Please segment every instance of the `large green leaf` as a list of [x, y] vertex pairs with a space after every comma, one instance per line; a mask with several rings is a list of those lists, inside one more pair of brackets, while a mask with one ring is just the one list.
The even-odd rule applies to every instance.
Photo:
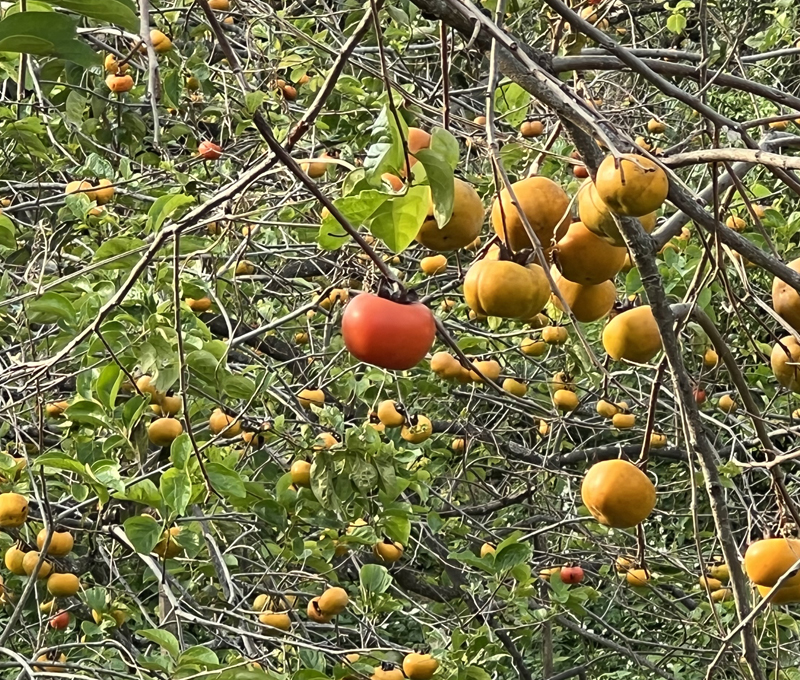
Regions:
[[[389, 109], [385, 104], [373, 127], [373, 136], [378, 140], [368, 148], [364, 166], [367, 178], [373, 186], [378, 186], [381, 182], [381, 174], [388, 172], [395, 173], [402, 169], [405, 164], [403, 145], [396, 119]], [[402, 136], [407, 139], [407, 128], [401, 116]]]
[[127, 0], [45, 0], [46, 2], [100, 21], [119, 25], [133, 32], [139, 33], [139, 20], [137, 16], [135, 5]]
[[416, 155], [424, 169], [430, 188], [435, 217], [439, 228], [443, 228], [450, 220], [454, 205], [454, 176], [453, 171], [449, 164], [435, 152], [429, 149], [422, 149]]
[[51, 291], [31, 301], [28, 305], [28, 312], [30, 321], [37, 323], [53, 323], [59, 320], [63, 320], [69, 322], [75, 322], [75, 311], [71, 302], [64, 296], [58, 293]]
[[495, 90], [495, 106], [498, 113], [502, 115], [502, 120], [513, 127], [518, 127], [527, 117], [528, 113], [527, 108], [531, 98], [531, 94], [517, 84], [512, 82], [507, 82]]
[[3, 246], [12, 249], [16, 247], [16, 235], [15, 226], [11, 219], [5, 215], [0, 214], [0, 246]]
[[185, 470], [179, 469], [174, 467], [169, 469], [161, 476], [160, 487], [161, 494], [168, 506], [174, 510], [178, 515], [184, 514], [187, 506], [191, 497], [192, 488], [191, 479]]
[[236, 498], [241, 499], [246, 497], [246, 492], [243, 481], [237, 472], [220, 464], [221, 463], [211, 462], [206, 465], [206, 470], [211, 484], [215, 490], [228, 498]]
[[146, 629], [142, 630], [138, 630], [137, 634], [157, 644], [161, 647], [175, 660], [180, 654], [180, 648], [178, 640], [171, 632], [160, 629]]
[[413, 241], [427, 215], [429, 206], [429, 188], [424, 186], [410, 187], [405, 195], [390, 198], [381, 204], [369, 221], [369, 229], [374, 236], [383, 240], [387, 246], [395, 253], [400, 253]]
[[374, 593], [378, 594], [386, 592], [391, 585], [392, 579], [385, 567], [377, 564], [367, 564], [361, 567], [360, 574], [360, 584], [366, 593]]
[[145, 554], [150, 554], [153, 550], [161, 537], [163, 531], [159, 523], [152, 517], [148, 515], [138, 515], [126, 519], [123, 526], [127, 537], [138, 553]]
[[144, 241], [138, 238], [122, 237], [117, 237], [104, 242], [95, 252], [93, 260], [96, 262], [105, 260], [109, 258], [127, 253], [133, 253], [128, 256], [107, 264], [103, 266], [103, 269], [130, 269], [138, 258], [133, 252], [146, 245]]
[[193, 197], [183, 194], [169, 194], [158, 198], [151, 207], [148, 213], [147, 227], [148, 231], [156, 231], [160, 229], [165, 220], [171, 216], [178, 209], [195, 201]]
[[[0, 22], [0, 52], [28, 53], [39, 56], [58, 56], [88, 68], [100, 63], [100, 56], [86, 44], [77, 39], [76, 28], [77, 22], [68, 16], [57, 13], [47, 13], [46, 21], [42, 19], [42, 14], [37, 12], [21, 12], [7, 17]], [[70, 0], [82, 5], [83, 0]]]
[[[386, 200], [390, 198], [387, 194], [371, 189], [360, 191], [357, 195], [346, 196], [335, 200], [334, 205], [344, 216], [353, 227], [358, 227], [365, 223]], [[322, 222], [317, 240], [321, 248], [329, 250], [337, 249], [348, 242], [350, 238], [336, 218], [330, 214], [326, 214]]]

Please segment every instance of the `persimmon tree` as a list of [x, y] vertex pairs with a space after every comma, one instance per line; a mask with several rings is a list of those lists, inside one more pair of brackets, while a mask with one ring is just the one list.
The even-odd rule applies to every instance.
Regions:
[[0, 395], [0, 546], [4, 550], [0, 651], [4, 677], [323, 679], [743, 678], [798, 679], [796, 607], [800, 594], [796, 458], [800, 308], [797, 227], [800, 103], [796, 81], [798, 7], [789, 2], [676, 3], [430, 0], [315, 3], [229, 0], [21, 0], [3, 5], [0, 26], [2, 173], [0, 229]]

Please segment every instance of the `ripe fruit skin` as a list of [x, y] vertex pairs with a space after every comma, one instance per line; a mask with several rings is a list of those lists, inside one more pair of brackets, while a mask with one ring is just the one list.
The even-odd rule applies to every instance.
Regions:
[[[419, 151], [430, 147], [431, 139], [431, 135], [426, 131], [416, 127], [409, 127], [407, 130], [406, 144], [409, 154], [408, 164], [409, 168], [415, 165], [418, 160], [412, 155]], [[403, 176], [408, 173], [402, 172]]]
[[152, 422], [148, 428], [148, 438], [154, 445], [162, 447], [170, 446], [172, 443], [183, 431], [182, 425], [177, 419], [162, 417]]
[[[760, 586], [772, 587], [800, 558], [800, 540], [785, 538], [772, 538], [753, 542], [748, 546], [744, 559], [745, 571], [752, 582]], [[800, 572], [787, 580], [782, 587], [800, 586]]]
[[70, 619], [69, 612], [65, 611], [60, 611], [54, 616], [49, 620], [49, 624], [53, 629], [60, 630], [65, 628], [69, 625]]
[[429, 351], [435, 338], [436, 329], [433, 315], [428, 307], [420, 303], [401, 304], [372, 294], [362, 293], [346, 305], [342, 320], [342, 333], [347, 350], [357, 359], [385, 369], [406, 370], [416, 366]]
[[407, 421], [403, 426], [401, 430], [401, 438], [411, 443], [416, 444], [422, 443], [430, 437], [432, 433], [432, 425], [430, 420], [425, 416], [420, 415], [416, 417], [417, 422], [413, 425]]
[[579, 584], [584, 578], [584, 570], [579, 566], [573, 566], [569, 567], [562, 567], [560, 571], [560, 575], [562, 582], [569, 584]]
[[307, 614], [310, 619], [318, 623], [329, 623], [332, 617], [323, 613], [319, 608], [320, 597], [315, 597], [309, 603], [307, 609]]
[[693, 393], [695, 400], [698, 405], [702, 405], [706, 400], [706, 391], [701, 388], [696, 388]]
[[527, 385], [512, 378], [507, 378], [503, 381], [502, 388], [503, 390], [518, 397], [524, 397], [527, 392]]
[[615, 360], [622, 359], [636, 363], [647, 363], [660, 351], [662, 343], [658, 328], [651, 309], [649, 305], [644, 305], [624, 312], [614, 317], [604, 328], [602, 339], [603, 345], [607, 353]]
[[384, 400], [378, 405], [377, 412], [377, 416], [380, 421], [385, 427], [392, 428], [401, 427], [405, 422], [405, 417], [396, 409], [396, 402], [389, 400]]
[[447, 258], [443, 255], [439, 255], [431, 256], [423, 258], [420, 262], [420, 267], [423, 272], [428, 275], [431, 276], [444, 272], [447, 268]]
[[656, 432], [652, 432], [650, 438], [650, 449], [659, 449], [665, 447], [667, 443], [667, 439], [666, 435]]
[[521, 135], [526, 138], [539, 137], [544, 131], [544, 124], [540, 121], [525, 121], [521, 124], [520, 131]]
[[626, 580], [629, 585], [641, 587], [647, 585], [650, 579], [650, 573], [644, 569], [631, 569], [626, 572]]
[[183, 548], [178, 544], [175, 537], [180, 534], [180, 527], [174, 526], [162, 534], [162, 537], [156, 545], [153, 552], [163, 558], [173, 558], [179, 555], [183, 552]]
[[723, 582], [728, 582], [730, 575], [729, 568], [727, 564], [722, 564], [709, 567], [708, 572], [711, 577], [719, 580]]
[[312, 159], [301, 164], [301, 169], [313, 179], [317, 179], [325, 175], [328, 167], [327, 163]]
[[659, 134], [663, 133], [666, 129], [666, 125], [662, 122], [655, 119], [650, 119], [647, 124], [647, 128], [650, 133], [655, 134]]
[[15, 546], [11, 546], [6, 552], [4, 558], [5, 567], [13, 574], [18, 575], [25, 575], [25, 571], [23, 567], [23, 562], [25, 553]]
[[297, 460], [291, 466], [290, 471], [292, 483], [296, 486], [310, 488], [311, 482], [311, 465], [309, 462], [302, 460]]
[[404, 186], [403, 180], [399, 177], [391, 173], [384, 173], [381, 175], [382, 181], [383, 180], [390, 185], [393, 191], [398, 192], [402, 191]]
[[199, 145], [197, 155], [206, 160], [218, 160], [222, 155], [222, 148], [216, 143], [209, 141], [202, 141]]
[[[65, 556], [71, 552], [73, 548], [74, 542], [73, 536], [69, 531], [61, 532], [55, 531], [52, 536], [50, 544], [48, 548], [47, 554], [51, 556], [60, 557]], [[41, 551], [45, 542], [47, 534], [47, 530], [43, 528], [37, 535], [37, 545]]]
[[19, 494], [13, 493], [4, 493], [0, 495], [0, 528], [18, 528], [24, 524], [28, 516], [29, 507], [27, 498]]
[[588, 229], [580, 222], [575, 222], [570, 225], [566, 235], [557, 243], [558, 263], [562, 276], [575, 283], [586, 285], [597, 285], [614, 278], [622, 268], [627, 252], [625, 248], [614, 246]]
[[501, 370], [500, 364], [494, 360], [488, 360], [486, 361], [473, 361], [473, 364], [477, 370], [470, 370], [469, 375], [470, 379], [475, 382], [482, 382], [486, 379], [496, 382], [499, 378]]
[[456, 250], [465, 247], [474, 241], [480, 233], [484, 218], [484, 207], [479, 195], [472, 185], [458, 178], [454, 178], [454, 193], [453, 212], [448, 222], [440, 229], [434, 215], [434, 209], [432, 197], [430, 202], [428, 214], [415, 239], [426, 247], [437, 252], [444, 252]]
[[718, 357], [717, 352], [710, 348], [704, 353], [703, 360], [703, 365], [708, 368], [712, 368], [716, 366], [718, 362]]
[[347, 593], [343, 588], [337, 587], [333, 587], [328, 589], [320, 596], [318, 604], [321, 612], [327, 616], [336, 616], [345, 610], [349, 601], [349, 597]]
[[[29, 576], [32, 574], [39, 559], [40, 552], [35, 551], [30, 551], [24, 556], [22, 564], [25, 574]], [[52, 565], [47, 560], [43, 561], [36, 578], [41, 579], [47, 578], [50, 574], [52, 570]]]
[[597, 404], [596, 409], [599, 415], [601, 415], [603, 418], [610, 419], [618, 413], [618, 409], [616, 405], [608, 401], [604, 400], [600, 400]]
[[726, 394], [721, 396], [718, 402], [718, 406], [723, 412], [728, 413], [732, 413], [738, 409], [738, 404], [733, 400], [731, 396]]
[[58, 657], [57, 659], [50, 658], [50, 654], [42, 654], [36, 658], [36, 663], [33, 664], [35, 670], [50, 673], [63, 673], [67, 670], [58, 666], [45, 665], [45, 662], [56, 662], [60, 664], [66, 663], [67, 659], [66, 655], [62, 653]]
[[210, 8], [215, 10], [222, 11], [226, 11], [230, 9], [230, 0], [209, 0], [208, 4]]
[[727, 227], [732, 229], [738, 232], [744, 231], [747, 226], [745, 220], [740, 217], [731, 215], [727, 218], [725, 223]]
[[120, 66], [115, 55], [109, 54], [105, 56], [104, 65], [105, 71], [109, 74], [116, 74], [120, 71], [123, 74], [129, 70], [130, 64], [126, 62]]
[[409, 680], [430, 680], [438, 668], [439, 662], [433, 658], [430, 654], [422, 654], [413, 653], [406, 655], [403, 661], [403, 672]]
[[669, 181], [663, 169], [648, 158], [633, 154], [626, 154], [621, 157], [619, 169], [615, 167], [615, 158], [611, 155], [607, 156], [598, 168], [595, 183], [598, 195], [603, 202], [616, 214], [638, 217], [646, 215], [658, 209], [666, 200], [669, 189]]
[[566, 343], [569, 335], [568, 330], [562, 326], [548, 326], [542, 329], [542, 338], [544, 342], [550, 345], [560, 345]]
[[206, 297], [198, 299], [186, 298], [186, 303], [194, 313], [202, 313], [207, 311], [211, 308], [212, 304], [211, 298]]
[[464, 369], [456, 358], [447, 352], [438, 352], [432, 356], [430, 364], [433, 372], [441, 378], [448, 380], [454, 380], [458, 378]]
[[[775, 276], [772, 286], [772, 301], [773, 309], [791, 326], [796, 330], [800, 329], [800, 295], [790, 286]], [[796, 272], [800, 273], [800, 257], [788, 263], [788, 266]]]
[[722, 583], [720, 580], [707, 576], [701, 575], [698, 580], [701, 587], [708, 590], [712, 592], [718, 590], [722, 587]]
[[156, 404], [160, 404], [164, 394], [156, 390], [153, 378], [148, 375], [143, 375], [136, 381], [136, 385], [139, 391], [143, 394], [151, 394], [151, 401]]
[[625, 413], [617, 413], [612, 418], [612, 425], [618, 429], [629, 429], [635, 426], [635, 417], [633, 414]]
[[291, 617], [286, 613], [280, 613], [266, 612], [259, 615], [258, 619], [261, 624], [273, 627], [283, 631], [289, 631], [291, 628]]
[[800, 345], [794, 336], [785, 336], [780, 342], [775, 344], [771, 353], [770, 363], [773, 373], [780, 384], [784, 387], [794, 392], [800, 392], [800, 357]]
[[238, 436], [241, 432], [241, 423], [218, 408], [213, 411], [209, 419], [209, 428], [212, 433], [216, 435], [224, 431], [223, 437], [230, 438]]
[[619, 556], [615, 562], [615, 570], [619, 573], [624, 573], [633, 568], [635, 563], [633, 559], [623, 556]]
[[243, 260], [238, 263], [235, 269], [235, 275], [240, 276], [246, 276], [254, 274], [255, 270], [255, 266], [250, 262]]
[[94, 188], [93, 192], [94, 200], [100, 205], [104, 205], [111, 201], [115, 193], [115, 189], [111, 180], [102, 177]]
[[150, 30], [150, 38], [156, 53], [166, 53], [172, 49], [172, 41], [164, 33], [156, 29]]
[[564, 389], [558, 389], [553, 395], [553, 400], [555, 407], [562, 411], [573, 411], [578, 407], [579, 403], [578, 396], [572, 391]]
[[655, 507], [656, 497], [655, 487], [648, 477], [632, 463], [624, 460], [616, 459], [600, 462], [589, 469], [582, 483], [581, 494], [584, 503], [591, 513], [601, 524], [616, 528], [632, 528], [646, 519]]
[[[618, 247], [625, 247], [625, 242], [614, 219], [611, 209], [601, 199], [593, 182], [585, 181], [577, 195], [577, 199], [579, 219], [588, 230], [607, 241], [611, 245]], [[645, 232], [651, 233], [656, 226], [656, 213], [652, 212], [638, 218], [640, 223]]]
[[[577, 320], [582, 323], [589, 323], [599, 320], [608, 314], [613, 307], [616, 297], [616, 288], [613, 282], [608, 280], [596, 285], [584, 285], [567, 279], [553, 266], [551, 270], [551, 274], [558, 289]], [[558, 309], [564, 310], [561, 299], [553, 293], [551, 297], [553, 302]]]
[[733, 600], [733, 591], [729, 588], [721, 588], [711, 593], [711, 598], [713, 602], [717, 603], [722, 602], [729, 601]]
[[589, 177], [588, 171], [585, 165], [581, 164], [577, 165], [573, 165], [572, 169], [573, 175], [577, 178], [581, 179], [585, 179]]
[[69, 573], [53, 574], [47, 579], [47, 589], [54, 597], [70, 597], [75, 595], [80, 589], [80, 580], [76, 575]]
[[[554, 237], [558, 239], [564, 234], [571, 221], [569, 208], [570, 200], [561, 187], [547, 177], [534, 176], [512, 184], [516, 198], [544, 249], [549, 248]], [[507, 245], [514, 251], [533, 247], [519, 214], [510, 197], [509, 191], [505, 188], [494, 202], [491, 215], [492, 225], [497, 235], [504, 240], [508, 234]], [[505, 230], [502, 224], [505, 216]]]
[[176, 415], [182, 409], [182, 400], [180, 396], [175, 395], [173, 396], [163, 396], [160, 404], [158, 407], [161, 414], [172, 416]]
[[536, 341], [531, 338], [525, 338], [520, 345], [520, 350], [527, 356], [532, 356], [536, 357], [541, 356], [547, 352], [547, 344], [543, 341]]
[[123, 93], [128, 92], [134, 87], [134, 82], [131, 76], [126, 74], [118, 75], [112, 74], [107, 76], [105, 81], [108, 88], [115, 93]]
[[538, 313], [546, 304], [550, 291], [549, 284], [543, 271], [538, 265], [523, 266], [510, 261], [490, 260], [484, 259], [471, 266], [464, 280], [464, 295], [468, 306], [479, 315], [527, 320]]
[[[779, 588], [777, 593], [771, 599], [770, 604], [775, 605], [795, 603], [800, 601], [800, 585], [796, 585], [792, 586], [786, 586]], [[758, 585], [757, 589], [761, 597], [764, 598], [772, 589], [771, 587]]]
[[376, 667], [372, 675], [370, 676], [370, 680], [405, 680], [405, 677], [401, 669], [396, 667], [385, 669], [381, 667]]
[[481, 547], [480, 552], [480, 557], [483, 558], [489, 554], [494, 554], [496, 549], [492, 544], [488, 543], [484, 543]]
[[59, 401], [46, 404], [45, 408], [45, 412], [46, 416], [51, 418], [55, 418], [63, 414], [64, 411], [69, 407], [69, 403], [66, 401]]
[[325, 401], [325, 396], [322, 390], [303, 389], [298, 395], [298, 400], [301, 406], [306, 409], [310, 409], [312, 405], [322, 407]]
[[389, 542], [384, 541], [377, 543], [374, 547], [374, 553], [379, 560], [380, 561], [389, 564], [399, 561], [403, 554], [404, 550], [403, 546], [398, 542]]

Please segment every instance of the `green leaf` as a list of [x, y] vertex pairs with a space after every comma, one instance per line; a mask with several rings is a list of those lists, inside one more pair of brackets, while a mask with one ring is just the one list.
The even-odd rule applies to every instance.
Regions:
[[425, 169], [429, 184], [434, 208], [434, 214], [439, 228], [443, 228], [451, 218], [454, 204], [454, 179], [453, 170], [445, 160], [429, 149], [422, 149], [416, 156]]
[[366, 564], [361, 567], [359, 577], [361, 586], [367, 594], [380, 594], [386, 592], [391, 584], [392, 578], [385, 567], [377, 564]]
[[103, 243], [95, 252], [93, 259], [94, 262], [99, 262], [110, 258], [128, 253], [132, 253], [127, 256], [110, 263], [103, 265], [102, 269], [112, 270], [123, 269], [129, 270], [137, 261], [138, 257], [134, 252], [146, 246], [146, 242], [138, 238], [124, 237], [115, 237]]
[[[395, 117], [391, 112], [387, 104], [381, 111], [373, 127], [373, 135], [378, 140], [368, 148], [364, 166], [367, 173], [367, 178], [373, 186], [377, 186], [381, 183], [380, 176], [386, 172], [397, 172], [405, 166], [405, 161], [402, 141]], [[404, 138], [407, 138], [407, 128], [401, 116], [400, 121], [403, 128], [402, 133]]]
[[183, 515], [190, 500], [192, 491], [192, 485], [190, 477], [184, 470], [173, 467], [164, 472], [160, 481], [160, 492], [168, 506], [174, 510], [178, 515]]
[[247, 400], [251, 398], [255, 392], [256, 386], [254, 382], [249, 378], [236, 374], [227, 375], [224, 382], [224, 390], [226, 394], [235, 399], [242, 399]]
[[219, 664], [219, 659], [213, 651], [201, 645], [197, 645], [186, 649], [180, 656], [178, 660], [178, 666], [184, 665], [199, 664], [206, 666], [215, 666]]
[[153, 550], [160, 539], [163, 532], [161, 525], [152, 517], [148, 515], [138, 515], [126, 519], [123, 525], [126, 536], [138, 553], [145, 554], [150, 554]]
[[79, 125], [83, 122], [84, 111], [88, 100], [88, 96], [82, 92], [77, 90], [71, 90], [67, 97], [65, 108], [65, 116], [68, 121], [75, 125]]
[[515, 83], [509, 82], [498, 87], [495, 93], [495, 104], [497, 112], [502, 116], [503, 121], [515, 128], [520, 126], [527, 116], [527, 108], [532, 95]]
[[520, 543], [512, 543], [507, 545], [501, 545], [494, 555], [494, 565], [497, 572], [502, 572], [524, 562], [529, 558], [530, 550], [527, 545]]
[[389, 538], [402, 544], [407, 545], [409, 540], [411, 525], [409, 517], [404, 514], [395, 514], [387, 516], [383, 523], [383, 531]]
[[206, 470], [210, 481], [215, 490], [229, 498], [246, 498], [246, 492], [243, 481], [237, 472], [226, 467], [219, 463], [211, 462], [206, 465]]
[[103, 22], [112, 23], [123, 27], [134, 33], [139, 33], [139, 20], [133, 4], [124, 0], [41, 0], [43, 1]]
[[36, 458], [33, 464], [36, 466], [70, 471], [78, 474], [82, 476], [86, 475], [85, 466], [80, 462], [58, 451], [53, 451], [44, 454]]
[[11, 249], [16, 248], [16, 235], [15, 226], [11, 219], [8, 216], [0, 214], [0, 245]]
[[669, 31], [676, 34], [680, 34], [684, 31], [687, 21], [686, 17], [682, 14], [678, 13], [673, 13], [667, 20], [667, 27]]
[[185, 468], [187, 463], [191, 456], [192, 450], [191, 441], [188, 434], [184, 432], [173, 441], [170, 448], [170, 460], [176, 468]]
[[[100, 61], [100, 56], [86, 44], [77, 39], [76, 28], [77, 22], [64, 14], [48, 13], [47, 19], [43, 21], [41, 15], [35, 12], [21, 12], [7, 17], [0, 22], [0, 52], [28, 53], [40, 56], [56, 55], [87, 68], [97, 65]], [[76, 2], [84, 0], [71, 0]]]
[[[335, 200], [334, 205], [344, 216], [351, 225], [356, 228], [365, 223], [373, 214], [390, 196], [386, 194], [373, 189], [363, 190], [356, 195], [342, 197]], [[350, 238], [336, 218], [327, 212], [321, 224], [317, 240], [320, 247], [329, 250], [334, 250], [346, 244]]]
[[180, 653], [180, 649], [178, 641], [173, 634], [168, 631], [160, 629], [145, 629], [136, 631], [137, 634], [157, 644], [166, 651], [173, 659], [177, 659]]
[[89, 424], [98, 427], [106, 427], [105, 413], [101, 405], [93, 401], [87, 400], [83, 400], [75, 402], [65, 410], [65, 416], [70, 420], [74, 422]]
[[166, 219], [170, 217], [176, 210], [190, 203], [194, 202], [194, 198], [183, 194], [169, 194], [160, 197], [155, 201], [148, 212], [147, 227], [148, 232], [158, 231]]
[[[458, 142], [454, 136], [448, 131], [442, 128], [433, 128], [431, 135], [431, 141], [429, 150], [433, 152], [454, 171], [458, 165], [460, 157], [460, 152]], [[419, 158], [418, 154], [414, 155]]]
[[119, 388], [123, 381], [125, 375], [116, 363], [110, 363], [101, 372], [96, 382], [95, 389], [98, 399], [105, 408], [111, 410], [114, 408]]
[[400, 253], [414, 240], [428, 212], [429, 204], [429, 188], [422, 186], [416, 186], [410, 188], [404, 196], [391, 197], [381, 204], [369, 221], [368, 227], [373, 235], [383, 240], [386, 245], [395, 253]]
[[53, 323], [59, 320], [64, 320], [71, 323], [75, 321], [75, 310], [71, 302], [64, 296], [58, 293], [50, 291], [31, 301], [28, 305], [28, 313], [31, 321], [37, 323]]
[[91, 473], [95, 480], [107, 488], [117, 492], [123, 492], [125, 487], [121, 479], [120, 470], [120, 466], [117, 461], [109, 459], [104, 459], [95, 462], [90, 467]]

